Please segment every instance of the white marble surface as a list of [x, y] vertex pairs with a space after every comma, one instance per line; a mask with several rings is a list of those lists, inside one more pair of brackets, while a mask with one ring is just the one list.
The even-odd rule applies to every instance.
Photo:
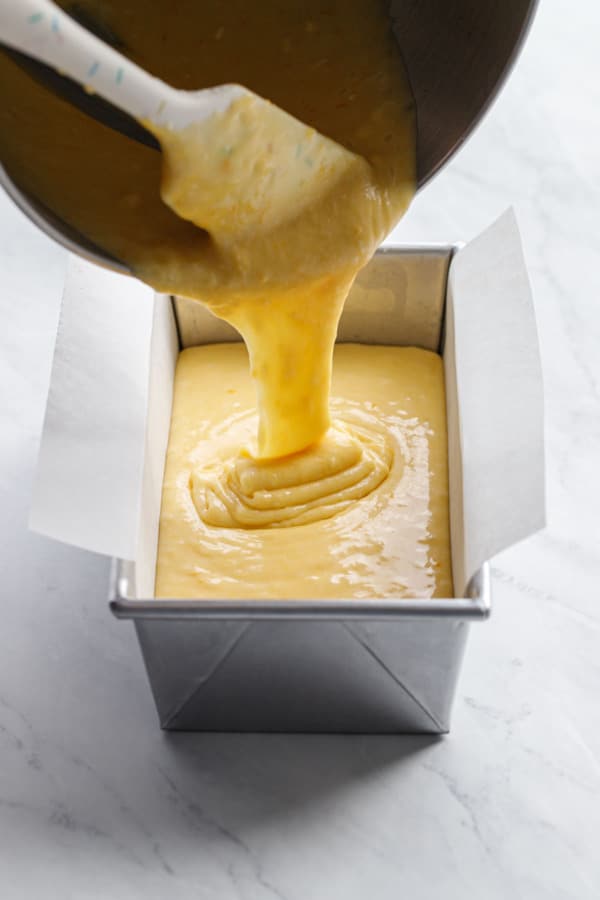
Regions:
[[517, 207], [534, 288], [546, 385], [549, 528], [493, 562], [495, 611], [491, 622], [473, 628], [455, 710], [452, 734], [445, 739], [163, 735], [159, 730], [131, 625], [112, 620], [106, 606], [106, 561], [29, 534], [27, 513], [59, 304], [64, 254], [24, 220], [4, 196], [0, 198], [0, 264], [3, 282], [0, 369], [0, 586], [0, 895], [8, 900], [45, 897], [49, 900], [183, 900], [189, 898], [324, 900], [363, 897], [462, 900], [596, 900], [600, 895], [600, 654], [599, 572], [600, 344], [600, 159], [598, 31], [600, 12], [597, 0], [544, 0], [529, 42], [508, 87], [468, 146], [417, 201], [396, 236], [407, 241], [468, 239], [512, 202]]

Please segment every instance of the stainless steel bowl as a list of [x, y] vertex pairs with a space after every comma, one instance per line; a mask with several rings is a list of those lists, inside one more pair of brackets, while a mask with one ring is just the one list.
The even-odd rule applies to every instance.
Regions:
[[[491, 104], [511, 69], [525, 38], [537, 4], [537, 0], [456, 0], [391, 0], [390, 6], [394, 29], [409, 75], [417, 110], [417, 177], [419, 189], [429, 181], [465, 141]], [[0, 182], [12, 199], [30, 219], [50, 236], [69, 249], [93, 261], [113, 269], [128, 271], [123, 264], [69, 225], [35, 198], [23, 190], [0, 163]]]

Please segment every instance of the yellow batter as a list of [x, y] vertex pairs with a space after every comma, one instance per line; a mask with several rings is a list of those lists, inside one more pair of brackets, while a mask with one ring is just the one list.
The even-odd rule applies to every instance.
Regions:
[[[238, 82], [307, 124], [307, 139], [298, 143], [288, 178], [297, 177], [299, 159], [308, 170], [323, 165], [309, 133], [313, 128], [356, 155], [354, 165], [324, 166], [326, 186], [315, 203], [301, 192], [297, 206], [282, 208], [276, 197], [260, 228], [243, 229], [244, 204], [269, 172], [270, 147], [287, 138], [245, 101], [217, 119], [210, 135], [197, 142], [193, 130], [182, 133], [157, 132], [164, 151], [162, 155], [100, 125], [40, 86], [0, 53], [0, 157], [15, 181], [158, 289], [200, 299], [239, 330], [248, 346], [258, 392], [259, 428], [256, 452], [261, 457], [275, 457], [300, 450], [321, 437], [329, 425], [328, 402], [332, 348], [340, 312], [353, 278], [407, 207], [415, 187], [414, 118], [411, 95], [398, 48], [390, 29], [387, 0], [230, 0], [78, 0], [61, 0], [62, 7], [75, 8], [113, 35], [121, 50], [142, 66], [176, 87], [191, 89]], [[221, 172], [233, 168], [240, 175], [238, 204], [223, 195]], [[254, 151], [239, 162], [239, 148], [248, 136], [256, 136]]]
[[242, 449], [252, 443], [256, 425], [253, 388], [247, 370], [246, 350], [241, 343], [190, 348], [179, 356], [176, 374], [173, 413], [164, 480], [155, 596], [182, 598], [321, 598], [450, 597], [452, 590], [449, 535], [445, 406], [442, 361], [437, 354], [413, 348], [336, 345], [332, 389], [332, 432], [320, 445], [275, 465], [255, 460]]
[[[159, 290], [197, 298], [237, 328], [247, 345], [257, 401], [256, 415], [242, 346], [185, 351], [180, 361], [163, 502], [157, 583], [157, 595], [192, 596], [443, 596], [451, 593], [447, 530], [443, 388], [439, 358], [424, 352], [343, 347], [338, 353], [335, 392], [342, 400], [329, 401], [333, 346], [342, 305], [356, 275], [406, 209], [415, 188], [414, 116], [410, 89], [390, 26], [387, 0], [201, 0], [61, 0], [110, 31], [122, 52], [175, 87], [191, 89], [238, 82], [306, 124], [289, 130], [250, 97], [244, 97], [202, 129], [189, 128], [180, 133], [154, 129], [164, 152], [152, 151], [97, 123], [44, 89], [0, 53], [0, 157], [16, 182]], [[258, 224], [254, 213], [258, 197], [270, 202]], [[290, 165], [276, 164], [286, 146]], [[324, 145], [316, 131], [338, 143]]]

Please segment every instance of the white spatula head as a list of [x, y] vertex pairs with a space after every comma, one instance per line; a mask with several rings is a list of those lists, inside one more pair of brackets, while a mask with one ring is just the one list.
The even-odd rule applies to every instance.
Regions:
[[[239, 86], [224, 86], [211, 94], [212, 111], [207, 115], [203, 110], [183, 128], [157, 126], [151, 121], [143, 122], [159, 139], [163, 148], [164, 160], [162, 198], [182, 217], [211, 232], [221, 241], [235, 240], [252, 232], [263, 234], [298, 216], [309, 206], [316, 206], [324, 196], [343, 183], [359, 180], [366, 186], [371, 178], [370, 168], [364, 159], [346, 150], [259, 96]], [[199, 92], [197, 98], [201, 108], [207, 92]], [[183, 104], [190, 103], [192, 94], [181, 99]], [[174, 117], [179, 122], [184, 121], [184, 114]]]

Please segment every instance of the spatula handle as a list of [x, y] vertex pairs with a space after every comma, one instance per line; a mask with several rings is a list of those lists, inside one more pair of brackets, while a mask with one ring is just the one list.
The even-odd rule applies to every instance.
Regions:
[[81, 26], [50, 0], [0, 0], [0, 41], [41, 61], [50, 65], [79, 82], [88, 90], [98, 94], [137, 119], [161, 120], [161, 112], [177, 92], [136, 65]]

